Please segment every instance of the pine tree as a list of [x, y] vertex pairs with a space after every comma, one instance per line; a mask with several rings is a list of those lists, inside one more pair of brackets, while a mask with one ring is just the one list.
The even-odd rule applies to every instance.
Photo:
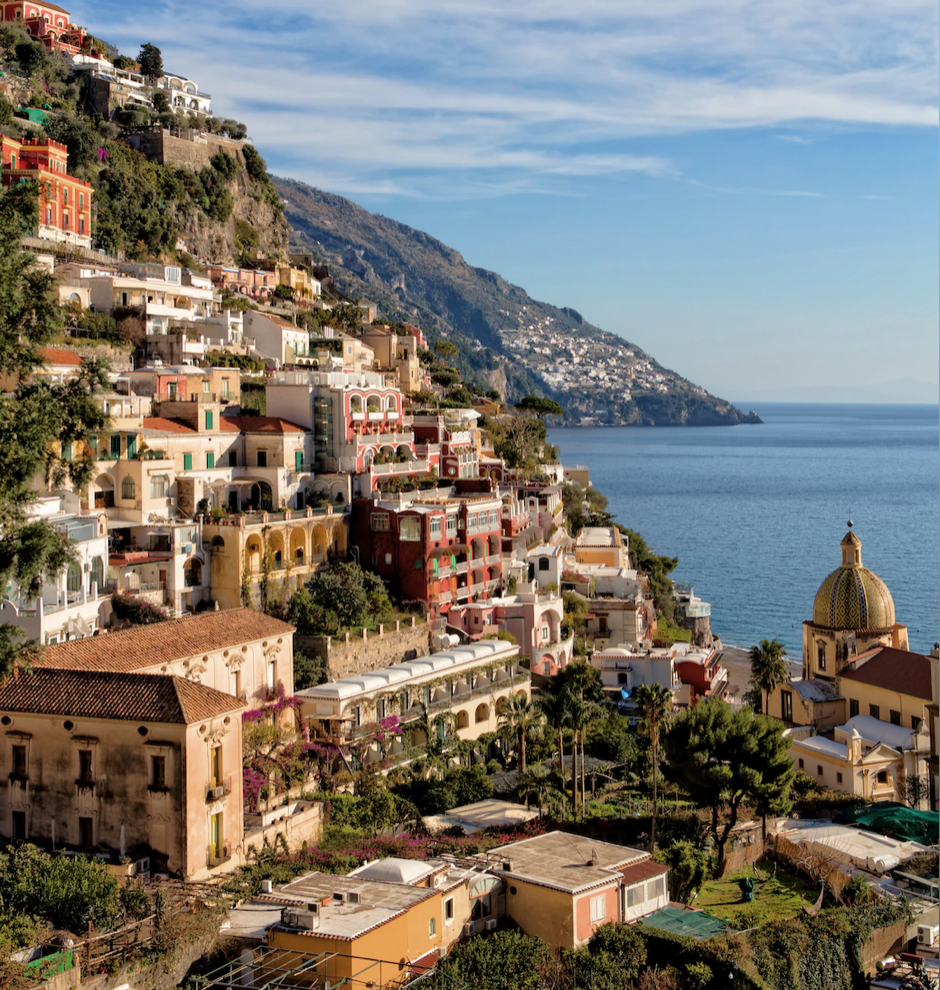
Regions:
[[153, 85], [158, 79], [164, 75], [164, 70], [161, 50], [152, 44], [148, 43], [141, 46], [138, 61], [140, 72]]

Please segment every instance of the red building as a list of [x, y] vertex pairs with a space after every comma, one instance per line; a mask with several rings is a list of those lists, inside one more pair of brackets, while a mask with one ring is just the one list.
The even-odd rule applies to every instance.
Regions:
[[441, 414], [420, 414], [413, 417], [413, 429], [418, 456], [429, 461], [437, 469], [440, 476], [451, 479], [475, 478], [479, 476], [479, 465], [478, 454], [469, 424], [457, 421], [449, 422]]
[[682, 683], [690, 686], [690, 704], [694, 705], [703, 697], [722, 697], [728, 688], [727, 671], [720, 663], [720, 655], [716, 650], [698, 651], [677, 655], [675, 663], [676, 673]]
[[16, 23], [36, 39], [42, 42], [49, 51], [59, 49], [76, 55], [84, 47], [86, 36], [86, 31], [72, 23], [70, 13], [63, 8], [51, 3], [23, 2], [0, 2], [0, 21]]
[[447, 613], [452, 604], [492, 598], [499, 595], [502, 583], [501, 525], [501, 500], [497, 494], [485, 492], [451, 496], [419, 495], [413, 498], [354, 500], [351, 524], [351, 546], [358, 548], [361, 564], [397, 586], [404, 602], [421, 602], [433, 617]]
[[68, 175], [68, 156], [66, 146], [52, 140], [31, 138], [19, 140], [0, 134], [0, 181], [7, 189], [22, 180], [30, 180], [37, 183], [39, 190], [39, 218], [38, 235], [42, 238], [90, 247], [93, 191], [89, 183]]

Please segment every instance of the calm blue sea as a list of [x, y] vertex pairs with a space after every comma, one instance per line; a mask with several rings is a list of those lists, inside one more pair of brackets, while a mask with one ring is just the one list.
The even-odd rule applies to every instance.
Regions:
[[740, 408], [755, 408], [765, 424], [757, 427], [562, 429], [549, 431], [564, 464], [587, 464], [593, 485], [606, 494], [618, 521], [641, 533], [657, 551], [680, 558], [674, 579], [693, 583], [697, 594], [712, 603], [712, 628], [727, 644], [747, 647], [762, 638], [779, 637], [794, 654], [801, 651], [802, 621], [811, 618], [814, 595], [823, 578], [841, 562], [840, 543], [850, 514], [863, 545], [863, 562], [886, 582], [894, 597], [898, 620], [909, 625], [911, 649], [926, 651], [940, 638], [940, 472], [938, 408], [927, 406], [765, 404], [742, 403]]

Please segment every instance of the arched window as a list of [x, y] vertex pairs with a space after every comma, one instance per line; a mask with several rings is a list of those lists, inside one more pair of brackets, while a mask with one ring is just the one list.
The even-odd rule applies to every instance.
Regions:
[[386, 409], [389, 411], [397, 411], [397, 405], [396, 400], [394, 396], [389, 396], [386, 400]]
[[548, 571], [550, 568], [550, 563], [549, 559], [545, 557], [540, 557], [538, 564], [538, 571]]
[[68, 565], [67, 580], [67, 590], [70, 592], [78, 592], [81, 588], [81, 572], [80, 565], [74, 561]]
[[129, 474], [122, 479], [122, 490], [121, 488], [122, 499], [129, 500], [134, 500], [136, 497], [136, 485], [134, 480]]
[[91, 562], [91, 581], [96, 584], [99, 595], [103, 593], [104, 581], [104, 569], [102, 557], [94, 557]]

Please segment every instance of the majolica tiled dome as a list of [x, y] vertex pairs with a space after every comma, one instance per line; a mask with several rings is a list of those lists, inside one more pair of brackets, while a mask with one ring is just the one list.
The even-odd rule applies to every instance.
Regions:
[[892, 596], [884, 582], [875, 574], [861, 565], [861, 540], [850, 530], [841, 542], [843, 561], [841, 566], [826, 577], [815, 596], [813, 618], [814, 624], [827, 628], [859, 631], [890, 628], [895, 625], [895, 608]]

